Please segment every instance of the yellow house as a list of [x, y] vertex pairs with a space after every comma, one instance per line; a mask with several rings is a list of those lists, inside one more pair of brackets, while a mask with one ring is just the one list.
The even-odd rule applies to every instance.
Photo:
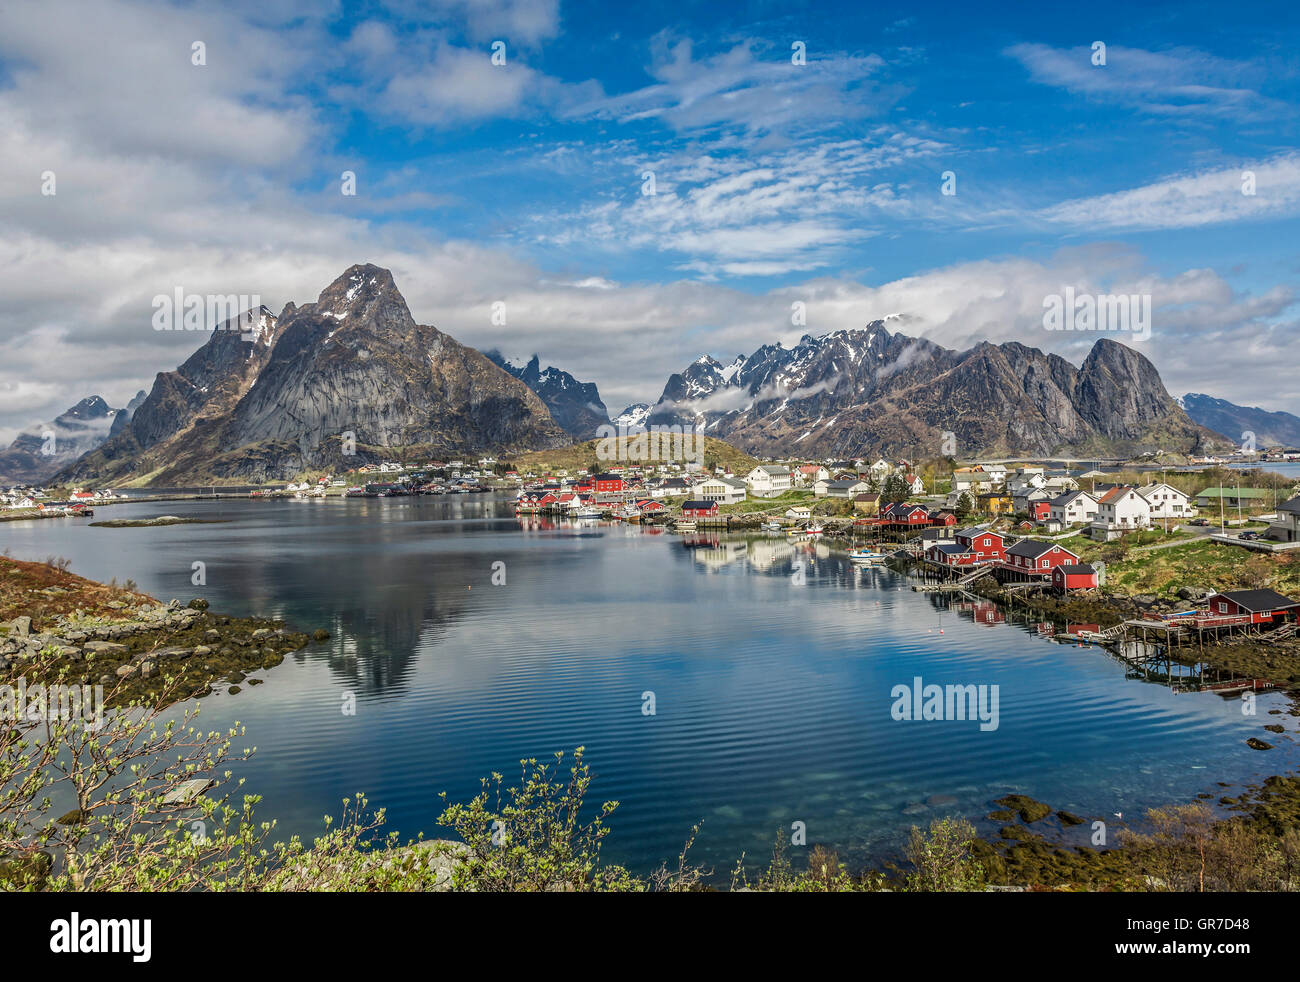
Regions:
[[985, 493], [977, 496], [978, 507], [981, 512], [990, 515], [1008, 515], [1013, 513], [1014, 509], [1013, 498], [1009, 495], [998, 493]]

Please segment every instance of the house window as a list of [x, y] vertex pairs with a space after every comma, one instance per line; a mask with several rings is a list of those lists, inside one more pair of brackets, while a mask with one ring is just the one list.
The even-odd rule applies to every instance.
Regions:
[[1048, 568], [1050, 564], [1048, 559], [1044, 559], [1041, 564], [1043, 568]]
[[991, 539], [987, 538], [983, 541], [983, 545], [987, 547], [992, 545], [991, 544]]
[[1218, 606], [1220, 613], [1227, 613], [1228, 609], [1228, 604], [1222, 601], [1218, 603]]

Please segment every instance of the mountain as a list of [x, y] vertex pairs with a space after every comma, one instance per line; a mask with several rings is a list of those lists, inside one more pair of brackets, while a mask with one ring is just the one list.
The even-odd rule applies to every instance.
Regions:
[[644, 429], [652, 408], [646, 403], [636, 403], [628, 406], [612, 421], [613, 425], [623, 431], [636, 432]]
[[352, 266], [322, 292], [315, 303], [287, 305], [277, 317], [265, 308], [223, 325], [175, 372], [161, 373], [124, 430], [58, 476], [80, 483], [178, 485], [281, 480], [311, 469], [343, 469], [396, 456], [419, 458], [486, 451], [505, 453], [560, 446], [570, 442], [534, 391], [482, 355], [433, 327], [416, 324], [389, 271], [370, 264]]
[[1225, 436], [1231, 441], [1239, 443], [1247, 439], [1246, 434], [1254, 433], [1256, 447], [1263, 448], [1273, 446], [1300, 447], [1300, 417], [1281, 411], [1269, 411], [1256, 407], [1243, 407], [1221, 399], [1198, 393], [1188, 393], [1179, 400], [1189, 417], [1197, 423]]
[[104, 399], [97, 395], [85, 398], [52, 421], [37, 428], [20, 434], [6, 450], [0, 452], [0, 484], [43, 484], [61, 468], [102, 444], [110, 437], [112, 431], [129, 418], [129, 411], [110, 408]]
[[123, 410], [115, 414], [109, 432], [109, 437], [115, 436], [126, 428], [135, 411], [147, 399], [147, 392], [141, 389], [127, 404]]
[[1124, 456], [1153, 448], [1186, 453], [1218, 444], [1218, 436], [1193, 422], [1166, 391], [1154, 366], [1137, 351], [1106, 338], [1098, 339], [1081, 367], [1014, 341], [999, 345], [983, 342], [966, 351], [954, 351], [925, 340], [890, 331], [882, 320], [861, 329], [802, 337], [796, 346], [767, 345], [726, 365], [706, 355], [670, 378], [648, 422], [686, 425], [698, 420], [710, 434], [758, 455], [805, 454], [819, 458], [901, 453], [909, 456], [1010, 454], [1047, 455], [1060, 451]]
[[522, 367], [510, 362], [497, 350], [484, 353], [491, 361], [527, 385], [545, 404], [558, 425], [575, 440], [586, 440], [596, 436], [598, 426], [610, 424], [607, 410], [594, 383], [581, 383], [570, 374], [551, 366], [541, 370], [538, 354], [533, 354], [530, 360]]

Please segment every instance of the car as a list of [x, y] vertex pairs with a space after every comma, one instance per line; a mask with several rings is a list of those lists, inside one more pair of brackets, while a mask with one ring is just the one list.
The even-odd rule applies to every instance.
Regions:
[[1192, 526], [1203, 527], [1208, 527], [1210, 523], [1206, 518], [1198, 518], [1190, 521], [1188, 524]]
[[1257, 540], [1261, 537], [1257, 531], [1244, 531], [1238, 537], [1242, 540]]

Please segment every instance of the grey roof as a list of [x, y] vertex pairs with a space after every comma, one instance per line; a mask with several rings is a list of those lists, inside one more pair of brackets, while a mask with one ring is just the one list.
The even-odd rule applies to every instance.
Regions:
[[1050, 507], [1063, 507], [1076, 498], [1082, 496], [1087, 496], [1094, 501], [1097, 501], [1096, 496], [1086, 491], [1080, 489], [1068, 491], [1049, 500]]
[[1254, 590], [1226, 591], [1213, 595], [1225, 597], [1248, 611], [1257, 612], [1289, 607], [1300, 606], [1300, 601], [1293, 600], [1270, 589], [1258, 589]]
[[955, 543], [935, 544], [929, 548], [937, 550], [946, 555], [964, 554], [970, 552], [968, 548]]
[[1007, 554], [1021, 556], [1028, 558], [1036, 558], [1048, 552], [1057, 547], [1056, 543], [1030, 539], [1026, 538], [1019, 541], [1007, 549]]

